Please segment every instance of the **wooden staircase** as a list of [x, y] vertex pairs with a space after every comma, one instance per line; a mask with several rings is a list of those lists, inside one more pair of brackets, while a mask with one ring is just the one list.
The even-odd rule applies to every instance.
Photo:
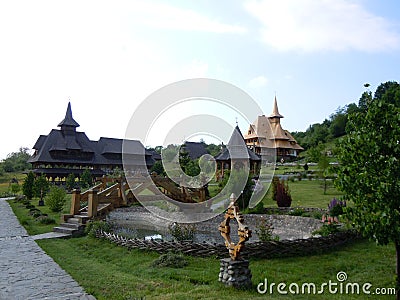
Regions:
[[70, 213], [62, 215], [61, 224], [53, 228], [54, 232], [64, 233], [73, 236], [78, 236], [83, 234], [87, 221], [91, 219], [98, 219], [104, 217], [107, 213], [116, 208], [127, 204], [128, 200], [126, 195], [127, 183], [121, 180], [114, 180], [111, 186], [107, 187], [107, 183], [111, 181], [104, 178], [102, 182], [82, 193], [78, 190], [73, 190], [72, 195]]
[[88, 216], [82, 213], [83, 214], [73, 215], [74, 216], [68, 218], [62, 223], [58, 226], [54, 227], [53, 230], [55, 232], [63, 233], [67, 234], [71, 236], [78, 236], [83, 234], [86, 223], [89, 218]]

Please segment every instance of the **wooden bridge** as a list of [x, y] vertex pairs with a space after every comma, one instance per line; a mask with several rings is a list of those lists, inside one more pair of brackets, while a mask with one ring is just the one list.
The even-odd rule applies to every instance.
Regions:
[[103, 177], [100, 183], [83, 192], [79, 190], [73, 190], [71, 202], [70, 213], [62, 215], [62, 222], [60, 226], [54, 227], [53, 231], [65, 233], [72, 235], [78, 235], [82, 233], [86, 223], [89, 219], [102, 218], [111, 211], [116, 208], [125, 206], [138, 201], [135, 196], [148, 189], [149, 195], [143, 196], [143, 199], [154, 200], [159, 200], [163, 194], [173, 199], [183, 203], [193, 203], [204, 202], [206, 199], [206, 190], [204, 187], [199, 189], [191, 189], [177, 184], [171, 179], [151, 174], [151, 178], [141, 175], [125, 179], [121, 177], [116, 179]]

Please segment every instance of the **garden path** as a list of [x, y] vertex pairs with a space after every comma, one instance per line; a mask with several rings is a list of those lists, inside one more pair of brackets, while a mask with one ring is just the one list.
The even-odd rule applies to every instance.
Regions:
[[70, 275], [66, 272], [36, 244], [33, 237], [28, 235], [25, 229], [21, 226], [11, 208], [5, 198], [0, 198], [0, 210], [1, 214], [0, 223], [0, 299], [8, 300], [19, 299], [28, 299], [32, 300], [41, 299], [86, 300], [91, 300], [96, 299], [92, 296], [87, 294]]

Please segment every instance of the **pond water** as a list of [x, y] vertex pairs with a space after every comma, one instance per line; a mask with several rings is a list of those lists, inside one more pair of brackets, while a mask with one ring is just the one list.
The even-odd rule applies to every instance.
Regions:
[[[141, 207], [118, 208], [108, 215], [107, 220], [114, 225], [114, 232], [129, 238], [148, 239], [160, 239], [171, 242], [173, 238], [168, 229], [172, 222], [161, 219]], [[259, 240], [256, 232], [259, 225], [260, 220], [265, 220], [273, 225], [273, 235], [278, 235], [280, 240], [285, 240], [304, 239], [312, 236], [312, 232], [319, 229], [322, 225], [321, 220], [296, 216], [282, 215], [259, 215], [249, 214], [244, 216], [245, 223], [252, 231], [252, 236], [248, 242], [255, 242]], [[206, 221], [192, 224], [195, 228], [194, 241], [202, 243], [212, 243], [223, 244], [224, 241], [218, 230], [219, 225], [223, 219], [223, 214]], [[237, 224], [234, 220], [230, 222], [231, 230], [231, 240], [236, 243], [238, 241], [237, 230]]]
[[[154, 240], [173, 241], [174, 239], [172, 235], [168, 232], [168, 227], [164, 228], [154, 227], [147, 225], [140, 224], [133, 222], [112, 222], [114, 226], [113, 232], [128, 238], [134, 238], [148, 240], [152, 239]], [[207, 232], [201, 231], [195, 226], [195, 231], [193, 239], [194, 242], [205, 243], [203, 242], [212, 243], [222, 243], [225, 242], [217, 230], [214, 232]], [[233, 235], [232, 240], [236, 242], [237, 238]]]

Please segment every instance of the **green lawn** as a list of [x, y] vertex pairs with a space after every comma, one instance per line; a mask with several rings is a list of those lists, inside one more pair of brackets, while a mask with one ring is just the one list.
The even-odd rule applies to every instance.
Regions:
[[0, 177], [0, 194], [11, 192], [10, 189], [10, 181], [14, 178], [16, 178], [18, 181], [21, 188], [22, 190], [22, 184], [26, 175], [21, 173], [10, 173], [4, 172]]
[[[304, 179], [300, 181], [289, 182], [289, 187], [290, 193], [292, 197], [292, 207], [300, 206], [305, 207], [312, 207], [327, 208], [328, 204], [334, 197], [338, 198], [343, 194], [334, 187], [332, 182], [329, 183], [328, 188], [326, 194], [324, 194], [323, 181], [319, 180], [304, 180]], [[276, 207], [276, 203], [271, 198], [271, 187], [268, 192], [263, 201], [265, 207]]]
[[61, 215], [64, 213], [69, 213], [71, 199], [71, 195], [67, 195], [67, 200], [61, 213], [56, 213], [51, 211], [48, 206], [38, 206], [39, 199], [36, 198], [31, 200], [30, 203], [40, 210], [42, 214], [47, 214], [49, 218], [53, 218], [57, 224], [42, 224], [36, 219], [32, 216], [29, 215], [29, 210], [21, 202], [17, 202], [14, 200], [9, 200], [8, 202], [22, 225], [24, 226], [27, 231], [29, 235], [34, 235], [53, 231], [53, 227], [60, 223]]
[[[363, 284], [372, 283], [371, 291], [378, 287], [389, 288], [394, 287], [395, 265], [395, 255], [394, 246], [377, 246], [372, 242], [360, 241], [325, 254], [304, 257], [264, 260], [250, 260], [250, 266], [253, 276], [253, 288], [248, 291], [239, 291], [232, 288], [227, 288], [222, 284], [218, 282], [219, 260], [214, 258], [201, 258], [187, 257], [189, 265], [181, 269], [152, 267], [151, 263], [160, 256], [156, 253], [137, 250], [129, 250], [125, 248], [116, 246], [106, 241], [85, 237], [65, 240], [59, 239], [37, 241], [40, 245], [64, 269], [85, 288], [87, 292], [92, 294], [98, 299], [149, 299], [284, 299], [288, 297], [279, 295], [276, 289], [272, 295], [261, 295], [257, 293], [256, 286], [267, 278], [268, 282], [280, 282], [301, 284], [306, 283], [314, 283], [319, 287], [324, 283], [337, 282], [336, 274], [341, 271], [347, 273], [348, 278], [347, 282]], [[296, 299], [366, 299], [367, 295], [344, 295], [326, 293], [322, 295], [291, 295]], [[393, 299], [394, 296], [375, 296], [370, 299]]]
[[323, 181], [319, 180], [303, 180], [301, 181], [289, 182], [289, 188], [291, 192], [292, 198], [292, 206], [317, 207], [323, 208], [327, 208], [328, 204], [334, 197], [338, 198], [343, 194], [336, 189], [333, 185], [333, 182], [330, 182], [327, 189], [326, 194], [324, 194]]

